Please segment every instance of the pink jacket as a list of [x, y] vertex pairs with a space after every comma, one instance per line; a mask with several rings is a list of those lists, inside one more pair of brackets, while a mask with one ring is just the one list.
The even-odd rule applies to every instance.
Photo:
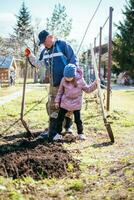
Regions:
[[91, 84], [92, 85], [87, 85], [83, 78], [81, 69], [79, 68], [78, 67], [76, 77], [77, 83], [77, 87], [74, 86], [72, 82], [66, 82], [64, 76], [61, 81], [57, 95], [55, 99], [55, 103], [60, 103], [60, 107], [65, 109], [69, 111], [80, 110], [82, 105], [82, 97], [83, 91], [87, 93], [90, 93], [94, 91], [97, 87], [96, 81]]

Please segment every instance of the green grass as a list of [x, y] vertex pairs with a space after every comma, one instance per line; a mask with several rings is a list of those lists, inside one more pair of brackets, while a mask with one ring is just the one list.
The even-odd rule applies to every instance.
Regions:
[[127, 114], [133, 114], [134, 112], [134, 108], [133, 104], [134, 106], [133, 102], [134, 104], [133, 98], [134, 100], [134, 91], [113, 91], [112, 94], [112, 98], [111, 107], [113, 110], [117, 110], [127, 112]]
[[21, 88], [21, 86], [19, 85], [15, 85], [17, 86], [4, 87], [0, 88], [0, 97], [7, 96], [15, 92], [20, 90]]
[[[47, 95], [48, 93], [46, 88], [41, 86], [42, 87], [37, 87], [29, 92], [26, 93], [25, 101], [24, 118], [29, 124], [31, 129], [35, 129], [34, 128], [38, 129], [45, 128], [45, 124], [46, 124], [48, 120], [48, 116], [45, 108], [47, 100]], [[4, 104], [5, 105], [0, 106], [0, 117], [1, 133], [3, 133], [3, 131], [10, 127], [10, 129], [7, 133], [7, 134], [16, 130], [18, 132], [20, 132], [22, 130], [22, 126], [18, 123], [15, 124], [15, 126], [11, 126], [18, 120], [19, 120], [21, 111], [21, 103], [22, 99], [19, 97], [17, 97], [17, 98], [8, 103]]]
[[68, 185], [65, 190], [71, 190], [80, 191], [84, 188], [84, 184], [83, 184], [82, 180], [75, 179], [77, 180], [70, 180], [70, 182], [68, 182]]
[[[132, 147], [133, 143], [134, 119], [134, 108], [133, 104], [134, 96], [134, 91], [113, 91], [111, 99], [110, 121], [115, 137], [115, 143], [112, 145], [108, 144], [109, 140], [102, 118], [101, 113], [97, 105], [93, 102], [87, 102], [87, 105], [84, 104], [82, 110], [82, 118], [84, 125], [84, 132], [87, 136], [87, 140], [83, 142], [77, 141], [76, 143], [64, 144], [64, 147], [69, 150], [70, 154], [76, 159], [80, 160], [80, 173], [78, 177], [73, 171], [73, 167], [72, 163], [68, 163], [68, 169], [67, 169], [71, 176], [69, 176], [59, 179], [54, 178], [50, 179], [45, 178], [40, 181], [36, 181], [29, 177], [22, 179], [12, 180], [12, 179], [0, 177], [0, 184], [6, 188], [0, 190], [0, 200], [26, 200], [30, 199], [34, 200], [53, 199], [72, 200], [70, 199], [85, 200], [92, 199], [96, 200], [107, 199], [105, 200], [118, 199], [133, 199], [133, 193], [133, 158], [134, 152]], [[29, 112], [25, 116], [25, 118], [32, 130], [43, 130], [48, 124], [48, 117], [45, 108], [46, 99], [44, 97], [48, 94], [44, 87], [38, 87], [26, 94], [26, 105], [25, 112]], [[18, 98], [13, 101], [0, 107], [0, 118], [1, 132], [9, 127], [11, 128], [7, 131], [3, 134], [19, 133], [24, 131], [24, 129], [20, 122], [12, 125], [20, 116], [21, 99]], [[76, 134], [75, 124], [73, 124], [74, 134]], [[34, 108], [30, 111], [29, 111], [32, 107]]]

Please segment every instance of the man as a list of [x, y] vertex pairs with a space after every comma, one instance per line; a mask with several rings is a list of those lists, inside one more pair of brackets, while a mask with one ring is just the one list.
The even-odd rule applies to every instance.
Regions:
[[[41, 67], [42, 65], [46, 67], [46, 71], [49, 76], [50, 87], [48, 99], [48, 111], [50, 119], [49, 120], [49, 131], [48, 133], [50, 141], [54, 139], [54, 140], [61, 139], [61, 135], [56, 134], [55, 130], [58, 113], [58, 109], [55, 108], [55, 104], [54, 102], [60, 83], [63, 76], [64, 66], [70, 63], [77, 65], [77, 60], [73, 50], [71, 46], [67, 43], [65, 41], [56, 39], [53, 35], [49, 34], [46, 30], [44, 30], [40, 32], [38, 36], [39, 40], [39, 45], [43, 44], [45, 48], [43, 50], [40, 55], [40, 57], [38, 61], [28, 48], [25, 50], [25, 54], [29, 59], [30, 61], [34, 66]], [[65, 126], [67, 132], [70, 127], [73, 121], [70, 119], [71, 113], [68, 113], [67, 112]]]
[[10, 71], [10, 83], [11, 85], [15, 85], [15, 80], [16, 76], [15, 71]]

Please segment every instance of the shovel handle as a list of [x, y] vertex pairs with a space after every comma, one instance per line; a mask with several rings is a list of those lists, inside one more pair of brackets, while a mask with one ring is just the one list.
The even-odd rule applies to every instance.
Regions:
[[114, 137], [112, 129], [110, 124], [107, 122], [107, 118], [105, 113], [104, 106], [102, 98], [100, 83], [99, 78], [97, 66], [94, 53], [92, 46], [91, 47], [91, 52], [93, 61], [93, 65], [94, 69], [97, 82], [98, 93], [100, 101], [102, 112], [103, 116], [103, 120], [107, 131], [110, 139], [113, 144], [114, 142]]
[[32, 137], [32, 134], [29, 129], [26, 123], [23, 118], [24, 114], [25, 99], [25, 95], [26, 85], [27, 72], [28, 64], [28, 60], [26, 57], [24, 72], [24, 77], [23, 88], [22, 99], [21, 108], [21, 112], [20, 116], [21, 114], [20, 118], [23, 125], [27, 132], [28, 133], [26, 133], [28, 138]]
[[95, 75], [97, 82], [98, 93], [100, 100], [101, 107], [104, 120], [106, 120], [106, 116], [104, 108], [103, 100], [101, 99], [103, 99], [102, 96], [100, 84], [100, 79], [99, 78], [97, 66], [95, 57], [92, 45], [91, 46], [91, 52], [92, 56], [93, 64]]
[[23, 119], [24, 112], [25, 98], [26, 82], [27, 75], [28, 61], [26, 57], [24, 72], [24, 76], [23, 89], [22, 97], [21, 110], [21, 119]]

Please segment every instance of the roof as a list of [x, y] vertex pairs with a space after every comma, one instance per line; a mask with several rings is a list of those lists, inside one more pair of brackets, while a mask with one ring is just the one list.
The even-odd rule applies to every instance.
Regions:
[[11, 67], [12, 67], [12, 65], [14, 61], [14, 57], [10, 55], [5, 56], [1, 56], [0, 54], [0, 68], [7, 68], [7, 69]]

